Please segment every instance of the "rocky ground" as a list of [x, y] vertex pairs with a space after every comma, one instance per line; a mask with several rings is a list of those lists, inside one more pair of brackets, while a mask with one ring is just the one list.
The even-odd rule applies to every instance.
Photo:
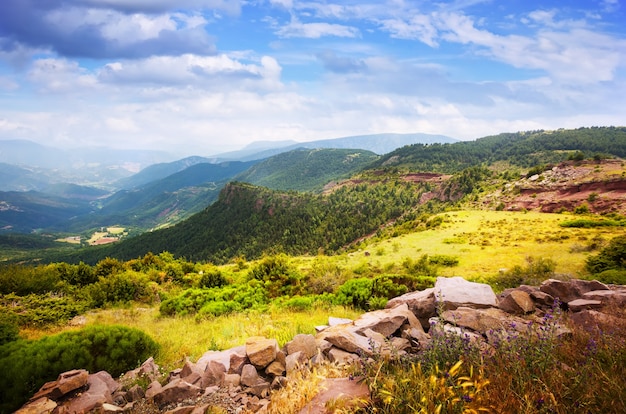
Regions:
[[[389, 301], [386, 309], [366, 313], [354, 321], [331, 318], [328, 326], [317, 327], [318, 335], [298, 335], [281, 349], [275, 339], [259, 337], [250, 338], [244, 345], [223, 351], [208, 351], [197, 362], [187, 361], [183, 367], [164, 374], [151, 358], [119, 379], [114, 379], [106, 372], [90, 373], [79, 369], [61, 374], [57, 380], [46, 384], [18, 413], [153, 413], [204, 414], [209, 407], [218, 407], [225, 413], [256, 413], [281, 412], [277, 401], [272, 401], [272, 391], [283, 388], [303, 371], [322, 364], [349, 364], [376, 353], [391, 356], [417, 352], [429, 343], [434, 328], [465, 335], [487, 347], [511, 333], [517, 333], [541, 328], [542, 318], [556, 304], [569, 315], [569, 320], [584, 327], [609, 326], [617, 322], [601, 311], [608, 305], [623, 308], [626, 304], [626, 286], [608, 286], [596, 281], [574, 280], [547, 280], [540, 287], [524, 286], [507, 290], [497, 297], [489, 285], [469, 282], [460, 277], [438, 278], [434, 288], [405, 294]], [[367, 395], [367, 388], [351, 378], [332, 379], [300, 413], [324, 414], [326, 401], [339, 398], [362, 401]], [[559, 327], [559, 335], [568, 335], [568, 328]]]

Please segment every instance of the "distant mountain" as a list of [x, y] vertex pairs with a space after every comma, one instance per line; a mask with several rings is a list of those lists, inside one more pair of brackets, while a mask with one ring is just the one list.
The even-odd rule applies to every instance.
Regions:
[[277, 142], [271, 147], [272, 142], [253, 143], [242, 150], [215, 155], [210, 159], [221, 160], [233, 159], [244, 160], [264, 159], [277, 154], [300, 148], [317, 149], [317, 148], [352, 149], [360, 149], [370, 151], [380, 155], [385, 154], [403, 146], [419, 143], [423, 144], [442, 143], [450, 143], [459, 142], [456, 139], [441, 135], [437, 135], [417, 133], [403, 134], [386, 133], [382, 134], [364, 135], [304, 142], [285, 141]]
[[[67, 182], [77, 184], [111, 188], [110, 183], [137, 172], [149, 165], [173, 160], [173, 156], [165, 152], [144, 150], [119, 150], [103, 148], [79, 148], [66, 150], [45, 146], [27, 140], [0, 140], [0, 178], [10, 173], [10, 180], [0, 180], [0, 191], [27, 191], [31, 190], [42, 191], [47, 185]], [[8, 171], [2, 163], [22, 168], [18, 175], [18, 170]]]
[[159, 163], [148, 166], [132, 176], [121, 179], [115, 183], [118, 188], [123, 189], [130, 189], [142, 186], [151, 182], [157, 181], [161, 179], [184, 170], [194, 165], [202, 163], [208, 163], [212, 161], [207, 158], [197, 156], [193, 156], [179, 160], [166, 163]]
[[378, 159], [377, 155], [369, 151], [349, 149], [306, 149], [302, 148], [279, 154], [262, 161], [234, 178], [238, 180], [278, 190], [316, 191], [321, 189], [331, 181], [346, 178]]
[[57, 226], [61, 223], [65, 223], [75, 217], [89, 214], [92, 210], [88, 201], [53, 196], [33, 191], [27, 192], [0, 192], [0, 230], [23, 233], [29, 233], [36, 230], [45, 229]]

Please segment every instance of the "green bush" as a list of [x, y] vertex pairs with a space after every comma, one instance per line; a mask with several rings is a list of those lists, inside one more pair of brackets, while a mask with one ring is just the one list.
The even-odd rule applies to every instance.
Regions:
[[147, 302], [151, 300], [148, 277], [144, 274], [131, 271], [124, 271], [126, 272], [116, 274], [106, 277], [101, 277], [98, 282], [89, 287], [90, 295], [94, 306], [101, 307], [110, 304], [127, 303], [133, 301], [140, 301]]
[[606, 284], [626, 285], [626, 269], [609, 269], [594, 275], [594, 279]]
[[335, 303], [339, 305], [350, 306], [358, 309], [369, 310], [369, 301], [372, 295], [373, 280], [366, 278], [355, 278], [347, 281], [341, 286], [336, 293], [335, 299]]
[[46, 382], [56, 379], [59, 374], [69, 370], [83, 368], [92, 373], [105, 370], [115, 377], [135, 367], [158, 350], [158, 346], [151, 338], [141, 331], [121, 326], [92, 326], [79, 331], [67, 332], [42, 338], [36, 341], [16, 341], [0, 346], [0, 370], [3, 374], [0, 378], [0, 412], [7, 413], [17, 409]]
[[263, 258], [260, 262], [253, 266], [249, 273], [249, 278], [263, 282], [265, 288], [269, 297], [274, 298], [285, 295], [290, 296], [302, 293], [303, 288], [302, 277], [294, 266], [289, 263], [289, 258], [283, 254]]
[[211, 268], [210, 270], [206, 271], [201, 275], [199, 283], [199, 287], [206, 288], [222, 287], [227, 284], [227, 280], [222, 273], [218, 268]]
[[92, 267], [82, 262], [77, 265], [74, 265], [66, 263], [58, 263], [54, 265], [59, 275], [60, 279], [72, 285], [81, 286], [85, 286], [94, 283], [98, 281], [98, 275], [92, 268]]
[[0, 266], [0, 294], [6, 294], [15, 293], [19, 295], [27, 295], [33, 293], [43, 293], [55, 290], [58, 286], [60, 279], [58, 273], [50, 266], [33, 266], [9, 265], [7, 266]]
[[76, 298], [49, 293], [44, 295], [32, 294], [24, 296], [20, 296], [12, 294], [0, 296], [0, 309], [16, 316], [18, 325], [22, 326], [39, 327], [44, 327], [50, 325], [64, 324], [72, 318], [86, 311], [89, 307], [87, 302]]
[[526, 266], [515, 265], [513, 268], [505, 272], [498, 277], [496, 282], [497, 288], [502, 289], [518, 287], [522, 284], [537, 285], [553, 276], [556, 264], [552, 259], [540, 257], [529, 257], [526, 258]]
[[590, 273], [595, 274], [614, 269], [626, 269], [626, 236], [619, 236], [612, 239], [597, 255], [589, 257], [586, 262], [586, 268]]
[[16, 341], [19, 337], [19, 328], [16, 315], [3, 309], [0, 309], [0, 346], [5, 344], [9, 342]]

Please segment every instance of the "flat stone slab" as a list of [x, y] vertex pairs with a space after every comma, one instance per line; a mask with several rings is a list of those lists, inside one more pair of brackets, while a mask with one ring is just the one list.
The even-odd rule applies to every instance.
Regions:
[[323, 414], [327, 413], [326, 407], [326, 403], [330, 401], [342, 401], [341, 407], [347, 407], [348, 406], [355, 407], [359, 405], [363, 406], [370, 398], [369, 390], [366, 384], [355, 379], [343, 378], [336, 378], [334, 379], [326, 379], [321, 387], [322, 391], [315, 396], [313, 400], [302, 409], [298, 414]]

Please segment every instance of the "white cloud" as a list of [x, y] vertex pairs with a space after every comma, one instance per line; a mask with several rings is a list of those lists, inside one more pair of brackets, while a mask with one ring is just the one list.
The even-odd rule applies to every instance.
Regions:
[[278, 36], [286, 38], [306, 38], [315, 39], [328, 36], [354, 38], [359, 37], [360, 33], [358, 28], [350, 26], [322, 22], [312, 23], [302, 23], [294, 17], [287, 25], [286, 25], [279, 28], [276, 32]]
[[28, 79], [35, 84], [38, 85], [41, 92], [52, 93], [56, 93], [79, 94], [97, 87], [97, 81], [96, 77], [83, 68], [76, 62], [63, 59], [44, 58], [34, 61], [28, 72]]
[[430, 16], [422, 14], [416, 14], [407, 19], [393, 19], [381, 20], [380, 23], [381, 27], [386, 31], [390, 33], [391, 37], [402, 39], [409, 39], [418, 40], [432, 47], [436, 47], [438, 43], [436, 39], [438, 35], [437, 29], [435, 27], [432, 23]]

